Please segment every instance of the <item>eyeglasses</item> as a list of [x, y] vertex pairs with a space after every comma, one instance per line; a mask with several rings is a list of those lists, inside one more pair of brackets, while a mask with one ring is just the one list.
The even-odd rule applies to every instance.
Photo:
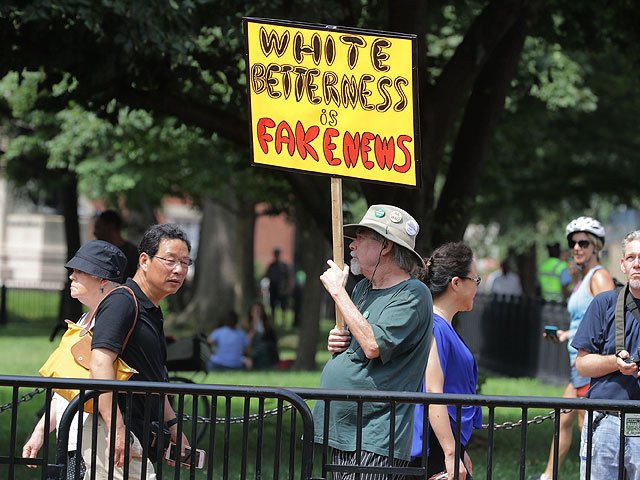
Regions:
[[459, 278], [471, 280], [475, 282], [477, 286], [480, 286], [482, 278], [479, 276], [475, 278], [474, 277], [464, 276], [459, 277]]
[[193, 265], [193, 260], [189, 258], [185, 260], [186, 259], [175, 260], [177, 259], [169, 259], [157, 256], [158, 255], [150, 255], [150, 257], [154, 257], [159, 259], [163, 261], [165, 265], [171, 269], [175, 268], [175, 266], [179, 263], [182, 267], [187, 268]]
[[578, 244], [580, 248], [584, 249], [588, 248], [591, 244], [592, 243], [588, 240], [581, 240], [577, 241], [573, 240], [569, 240], [568, 243], [570, 249], [573, 249], [576, 244]]

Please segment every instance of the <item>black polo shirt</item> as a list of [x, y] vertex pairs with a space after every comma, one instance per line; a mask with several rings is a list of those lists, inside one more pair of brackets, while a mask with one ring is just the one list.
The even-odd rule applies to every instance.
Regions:
[[[131, 293], [125, 289], [118, 289], [109, 294], [101, 303], [97, 310], [93, 332], [92, 348], [104, 348], [118, 353], [127, 364], [139, 372], [131, 377], [131, 380], [142, 381], [166, 381], [165, 363], [166, 359], [166, 345], [163, 327], [163, 315], [161, 309], [153, 304], [131, 277], [124, 283], [135, 293], [138, 303], [138, 319], [123, 353], [122, 346], [133, 323], [135, 315], [135, 306]], [[132, 405], [132, 431], [142, 440], [142, 435], [145, 406], [145, 395], [134, 395]], [[159, 406], [156, 396], [151, 396], [151, 420], [158, 420]], [[118, 403], [124, 415], [126, 408], [126, 395], [120, 395]]]

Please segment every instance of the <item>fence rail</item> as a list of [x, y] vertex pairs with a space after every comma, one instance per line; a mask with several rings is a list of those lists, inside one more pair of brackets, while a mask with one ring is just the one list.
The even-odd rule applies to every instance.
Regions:
[[[554, 455], [555, 473], [553, 478], [557, 480], [560, 415], [562, 410], [587, 410], [585, 421], [591, 425], [594, 413], [600, 411], [630, 413], [640, 413], [640, 402], [628, 400], [579, 399], [540, 397], [473, 395], [367, 391], [329, 390], [295, 388], [291, 389], [306, 400], [318, 400], [327, 402], [340, 401], [351, 401], [360, 404], [368, 402], [385, 402], [391, 405], [401, 403], [428, 404], [488, 407], [488, 415], [485, 419], [492, 428], [488, 428], [486, 479], [490, 480], [495, 477], [493, 471], [495, 423], [495, 409], [501, 407], [519, 409], [521, 413], [520, 471], [518, 479], [525, 480], [527, 476], [525, 471], [526, 461], [528, 418], [528, 411], [532, 409], [550, 409], [554, 411], [554, 440], [555, 450]], [[377, 469], [379, 471], [424, 477], [428, 464], [424, 461], [420, 468], [393, 469], [395, 468]], [[328, 463], [327, 442], [322, 445], [322, 474], [324, 479], [327, 471], [336, 470], [336, 466]], [[457, 450], [454, 464], [457, 468], [460, 452], [459, 448], [460, 432], [456, 433]], [[587, 464], [591, 464], [591, 435], [590, 433], [588, 446], [589, 458]], [[366, 468], [353, 470], [364, 473], [370, 470]], [[427, 423], [426, 411], [429, 409], [425, 408], [425, 418], [423, 424]], [[623, 480], [622, 471], [618, 479]], [[621, 433], [620, 441], [625, 440]], [[363, 409], [358, 409], [361, 415]], [[458, 408], [458, 416], [461, 414]], [[588, 474], [587, 480], [591, 478]]]
[[0, 325], [5, 325], [9, 323], [30, 321], [47, 322], [53, 325], [60, 315], [60, 292], [65, 283], [53, 282], [39, 282], [7, 281], [0, 285]]
[[[20, 402], [20, 389], [44, 388], [46, 400], [44, 412], [48, 412], [53, 388], [79, 388], [85, 401], [103, 391], [117, 391], [126, 395], [128, 403], [134, 395], [145, 396], [145, 407], [151, 404], [154, 398], [170, 397], [178, 418], [178, 439], [183, 431], [190, 443], [206, 450], [206, 468], [198, 473], [198, 478], [228, 478], [238, 475], [241, 479], [254, 474], [256, 478], [311, 478], [313, 465], [313, 424], [310, 410], [304, 401], [292, 391], [282, 388], [142, 382], [123, 382], [98, 380], [84, 381], [73, 379], [49, 379], [15, 376], [0, 376], [0, 392], [10, 399], [13, 407], [0, 414], [0, 427], [10, 420], [8, 440], [4, 445], [0, 439], [0, 465], [7, 465], [7, 479], [14, 479], [17, 468], [28, 464], [46, 466], [42, 471], [42, 478], [65, 478], [68, 432], [81, 400], [78, 396], [67, 408], [60, 424], [54, 461], [46, 438], [37, 460], [22, 459], [20, 446], [27, 438], [18, 438], [18, 423], [26, 420], [19, 414], [26, 402]], [[205, 398], [211, 407], [208, 432], [205, 438], [198, 445], [196, 424], [184, 421], [186, 415], [197, 417], [199, 402]], [[151, 452], [148, 446], [152, 437], [150, 427], [152, 408], [145, 408], [145, 428], [140, 439], [144, 449], [142, 460], [143, 465]], [[268, 402], [274, 403], [278, 412], [268, 426], [260, 415], [255, 423], [249, 423], [251, 408], [264, 412]], [[175, 468], [175, 478], [195, 478], [196, 471]], [[247, 420], [239, 427], [232, 428], [234, 416], [238, 413]], [[156, 468], [157, 477], [162, 479], [162, 470], [169, 467], [158, 461]], [[77, 445], [82, 445], [82, 428], [78, 428]], [[164, 431], [159, 428], [158, 445], [162, 445]], [[163, 418], [164, 399], [160, 404], [159, 417]], [[47, 432], [50, 419], [45, 418], [45, 428]], [[222, 424], [216, 423], [216, 418], [222, 419]], [[92, 426], [95, 433], [98, 422]]]
[[[42, 478], [65, 478], [68, 428], [72, 421], [73, 411], [80, 403], [79, 397], [71, 403], [63, 418], [58, 437], [56, 458], [53, 462], [46, 441], [37, 460], [21, 459], [19, 447], [24, 439], [18, 437], [18, 423], [24, 421], [20, 413], [27, 400], [21, 401], [21, 389], [43, 388], [48, 404], [53, 388], [85, 388], [87, 398], [101, 391], [123, 391], [130, 399], [133, 395], [158, 396], [168, 395], [176, 397], [180, 431], [185, 431], [191, 444], [196, 444], [196, 427], [183, 421], [190, 405], [196, 418], [198, 401], [204, 397], [211, 405], [208, 436], [198, 445], [208, 451], [205, 469], [196, 476], [195, 471], [176, 471], [175, 478], [222, 478], [282, 478], [312, 480], [314, 469], [313, 420], [306, 402], [314, 401], [335, 402], [354, 402], [358, 407], [358, 425], [364, 425], [363, 406], [369, 403], [387, 403], [392, 413], [399, 404], [425, 404], [457, 405], [458, 416], [462, 405], [487, 407], [488, 413], [484, 419], [493, 427], [497, 408], [511, 408], [518, 412], [522, 420], [520, 440], [519, 479], [526, 479], [528, 420], [531, 409], [550, 409], [554, 411], [555, 453], [555, 478], [557, 478], [558, 440], [561, 410], [582, 409], [587, 411], [586, 421], [591, 428], [598, 411], [621, 412], [622, 416], [640, 412], [640, 403], [636, 401], [475, 395], [436, 394], [397, 392], [334, 390], [299, 388], [244, 387], [240, 386], [103, 381], [82, 381], [70, 379], [43, 379], [34, 377], [0, 376], [0, 398], [10, 399], [14, 408], [4, 408], [0, 414], [0, 428], [9, 432], [8, 439], [0, 440], [0, 466], [7, 465], [9, 479], [13, 479], [16, 471], [28, 464], [48, 466], [42, 470]], [[324, 478], [332, 471], [372, 472], [424, 477], [428, 463], [427, 457], [419, 467], [370, 467], [358, 465], [346, 468], [330, 463], [329, 447], [327, 441], [316, 446], [316, 474]], [[486, 452], [486, 480], [494, 478], [494, 441], [496, 428], [488, 428]], [[276, 402], [275, 427], [267, 425], [266, 407], [269, 402]], [[232, 427], [232, 420], [239, 412], [244, 421], [240, 426]], [[395, 418], [391, 414], [389, 431], [393, 433]], [[456, 455], [460, 455], [459, 430], [455, 435], [458, 443]], [[163, 463], [159, 462], [156, 468], [162, 478]], [[625, 441], [621, 428], [620, 443]], [[591, 451], [591, 433], [587, 452]], [[425, 424], [429, 411], [425, 407]], [[220, 423], [222, 433], [215, 428]], [[267, 468], [266, 459], [273, 462]], [[587, 464], [592, 462], [588, 452]], [[288, 405], [292, 410], [285, 415]], [[79, 428], [78, 441], [82, 440]], [[620, 470], [619, 479], [625, 474]]]

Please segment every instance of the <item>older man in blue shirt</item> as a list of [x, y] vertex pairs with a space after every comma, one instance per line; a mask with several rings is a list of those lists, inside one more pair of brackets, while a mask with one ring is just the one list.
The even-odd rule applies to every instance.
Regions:
[[[614, 291], [604, 292], [596, 296], [588, 309], [572, 343], [578, 351], [576, 366], [580, 375], [592, 377], [591, 385], [587, 393], [588, 398], [640, 400], [640, 373], [636, 364], [626, 362], [630, 352], [636, 354], [640, 345], [640, 317], [638, 313], [640, 306], [640, 229], [627, 235], [623, 242], [623, 255], [620, 266], [628, 281], [628, 286], [621, 292], [625, 301], [624, 314], [624, 344], [617, 348], [616, 343], [616, 306], [619, 294]], [[592, 445], [591, 479], [618, 478], [618, 472], [620, 440], [620, 417], [617, 412], [595, 412]], [[624, 440], [624, 468], [630, 480], [640, 478], [640, 436], [627, 436]], [[581, 454], [581, 478], [585, 478], [587, 452], [588, 422], [584, 423], [582, 435]]]

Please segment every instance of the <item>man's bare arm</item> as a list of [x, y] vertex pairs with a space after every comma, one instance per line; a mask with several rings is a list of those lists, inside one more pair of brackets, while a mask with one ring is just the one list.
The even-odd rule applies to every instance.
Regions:
[[[166, 422], [176, 419], [176, 415], [170, 402], [168, 396], [165, 395], [164, 420]], [[178, 427], [177, 422], [169, 427], [169, 430], [171, 434], [171, 441], [177, 444], [177, 433]], [[182, 433], [181, 451], [181, 455], [184, 456], [185, 454], [185, 447], [189, 447], [189, 443], [184, 431]]]
[[349, 272], [349, 267], [345, 265], [344, 269], [340, 269], [331, 259], [327, 261], [330, 268], [322, 274], [320, 278], [326, 290], [330, 294], [341, 313], [350, 331], [362, 348], [367, 358], [371, 359], [380, 357], [379, 347], [375, 338], [373, 330], [370, 324], [362, 315], [347, 293], [345, 287]]
[[612, 354], [608, 355], [603, 355], [595, 353], [590, 353], [580, 349], [576, 361], [576, 368], [581, 376], [596, 378], [618, 371], [625, 375], [630, 375], [638, 373], [638, 369], [635, 363], [626, 363], [623, 359], [630, 355], [625, 350], [621, 351], [618, 357]]
[[[114, 363], [118, 355], [116, 352], [103, 348], [97, 348], [92, 350], [90, 369], [90, 377], [96, 379], [115, 380], [115, 376]], [[114, 456], [114, 464], [119, 467], [124, 466], [125, 428], [122, 416], [118, 407], [116, 407], [116, 434]], [[99, 411], [109, 430], [111, 429], [111, 409], [113, 393], [107, 392], [99, 396]], [[131, 451], [129, 460], [131, 460]]]

